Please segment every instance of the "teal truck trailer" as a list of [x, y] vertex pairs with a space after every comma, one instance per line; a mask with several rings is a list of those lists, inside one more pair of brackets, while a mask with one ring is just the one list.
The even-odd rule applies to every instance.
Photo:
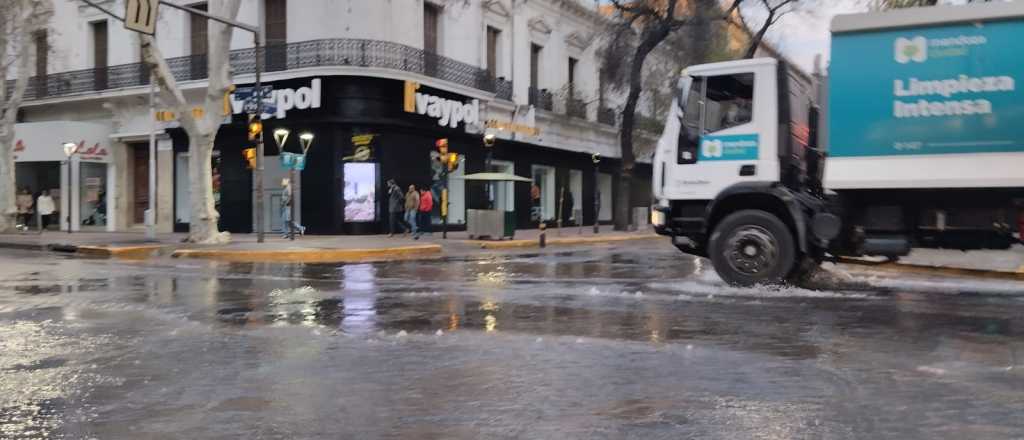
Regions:
[[827, 74], [808, 75], [781, 60], [764, 58], [692, 66], [684, 71], [654, 157], [652, 224], [685, 253], [708, 257], [723, 280], [736, 285], [799, 283], [825, 259], [843, 256], [879, 256], [897, 258], [917, 247], [963, 249], [1004, 249], [1021, 242], [1024, 217], [1024, 92], [1018, 84], [1024, 77], [1024, 2], [994, 2], [836, 16], [832, 23], [831, 61]]

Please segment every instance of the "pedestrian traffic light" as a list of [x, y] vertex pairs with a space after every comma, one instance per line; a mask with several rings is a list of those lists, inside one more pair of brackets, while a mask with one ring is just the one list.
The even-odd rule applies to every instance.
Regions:
[[257, 141], [261, 134], [263, 129], [262, 122], [258, 115], [253, 114], [249, 115], [248, 130], [248, 139], [251, 141]]
[[256, 148], [247, 148], [243, 150], [243, 156], [247, 163], [247, 167], [250, 169], [256, 169]]
[[442, 158], [446, 157], [448, 153], [448, 138], [439, 138], [435, 144]]
[[458, 154], [454, 153], [451, 153], [449, 157], [449, 168], [453, 171], [457, 169], [459, 165], [459, 158]]

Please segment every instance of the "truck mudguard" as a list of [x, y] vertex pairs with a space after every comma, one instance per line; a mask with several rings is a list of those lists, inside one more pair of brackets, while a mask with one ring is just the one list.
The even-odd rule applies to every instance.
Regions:
[[724, 190], [707, 206], [707, 235], [711, 235], [716, 224], [729, 213], [742, 209], [761, 209], [779, 216], [781, 221], [791, 227], [801, 252], [807, 253], [807, 228], [805, 215], [803, 209], [807, 207], [805, 198], [778, 183], [762, 182], [742, 182], [729, 186]]

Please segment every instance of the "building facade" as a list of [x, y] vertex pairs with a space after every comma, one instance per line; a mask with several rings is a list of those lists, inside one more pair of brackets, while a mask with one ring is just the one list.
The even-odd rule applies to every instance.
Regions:
[[[465, 225], [467, 209], [489, 207], [513, 211], [520, 229], [561, 219], [565, 225], [611, 220], [620, 164], [614, 107], [598, 88], [598, 42], [605, 20], [591, 0], [244, 0], [237, 20], [260, 25], [265, 34], [264, 83], [273, 86], [276, 111], [265, 116], [266, 146], [264, 212], [255, 211], [253, 174], [242, 151], [250, 147], [242, 99], [229, 95], [224, 121], [217, 135], [214, 156], [215, 195], [224, 231], [251, 232], [260, 214], [271, 231], [281, 228], [282, 179], [288, 176], [270, 132], [280, 127], [293, 133], [283, 150], [299, 152], [298, 133], [314, 134], [304, 170], [295, 176], [299, 220], [313, 233], [377, 233], [387, 227], [386, 181], [439, 189], [435, 141], [446, 137], [460, 164], [450, 177], [449, 222], [455, 230]], [[159, 231], [187, 230], [189, 219], [189, 139], [173, 120], [154, 121], [149, 109], [149, 72], [141, 66], [138, 38], [104, 13], [75, 0], [58, 0], [54, 21], [47, 34], [37, 36], [36, 66], [15, 133], [21, 147], [16, 168], [18, 186], [60, 194], [62, 226], [74, 229], [128, 230], [144, 225], [149, 191], [149, 132], [157, 131], [156, 223]], [[198, 103], [205, 90], [207, 21], [164, 6], [157, 27], [157, 41], [185, 95]], [[255, 54], [250, 33], [235, 31], [231, 64], [234, 84], [240, 89], [254, 83]], [[460, 180], [461, 175], [485, 171], [507, 172], [531, 179], [534, 183], [474, 183]], [[649, 205], [649, 166], [640, 163], [631, 196], [634, 208]], [[60, 146], [67, 141], [81, 143], [83, 152], [66, 161]], [[112, 10], [123, 10], [123, 1], [100, 2]], [[498, 138], [493, 147], [483, 145], [485, 132]], [[202, 9], [202, 3], [181, 2]]]

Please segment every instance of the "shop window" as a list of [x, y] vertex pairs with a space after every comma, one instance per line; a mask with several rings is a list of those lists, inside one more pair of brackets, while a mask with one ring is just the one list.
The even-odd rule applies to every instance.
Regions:
[[106, 226], [108, 213], [106, 188], [107, 178], [107, 165], [100, 163], [81, 162], [79, 169], [79, 191], [80, 203], [79, 207], [80, 219], [80, 224], [84, 226]]
[[555, 220], [557, 215], [556, 208], [556, 202], [557, 194], [555, 178], [555, 171], [554, 167], [534, 165], [531, 170], [533, 183], [531, 188], [532, 210], [531, 216], [534, 221], [551, 221]]
[[611, 221], [613, 218], [612, 202], [613, 198], [613, 179], [610, 174], [600, 173], [598, 175], [598, 184], [597, 186], [599, 194], [599, 221]]
[[576, 223], [579, 223], [582, 219], [582, 205], [583, 173], [579, 170], [569, 170], [569, 192], [572, 196], [572, 202], [569, 214], [570, 219]]
[[497, 76], [499, 43], [501, 31], [493, 27], [487, 26], [487, 50], [486, 54], [487, 60], [487, 70], [491, 78], [495, 78]]
[[[497, 210], [515, 211], [514, 182], [490, 182], [491, 205]], [[493, 172], [502, 173], [514, 174], [514, 164], [511, 162], [492, 160], [489, 171]]]
[[358, 162], [346, 162], [344, 166], [344, 193], [345, 212], [344, 217], [346, 222], [373, 222], [377, 220], [377, 213], [376, 194], [378, 174], [378, 163]]

